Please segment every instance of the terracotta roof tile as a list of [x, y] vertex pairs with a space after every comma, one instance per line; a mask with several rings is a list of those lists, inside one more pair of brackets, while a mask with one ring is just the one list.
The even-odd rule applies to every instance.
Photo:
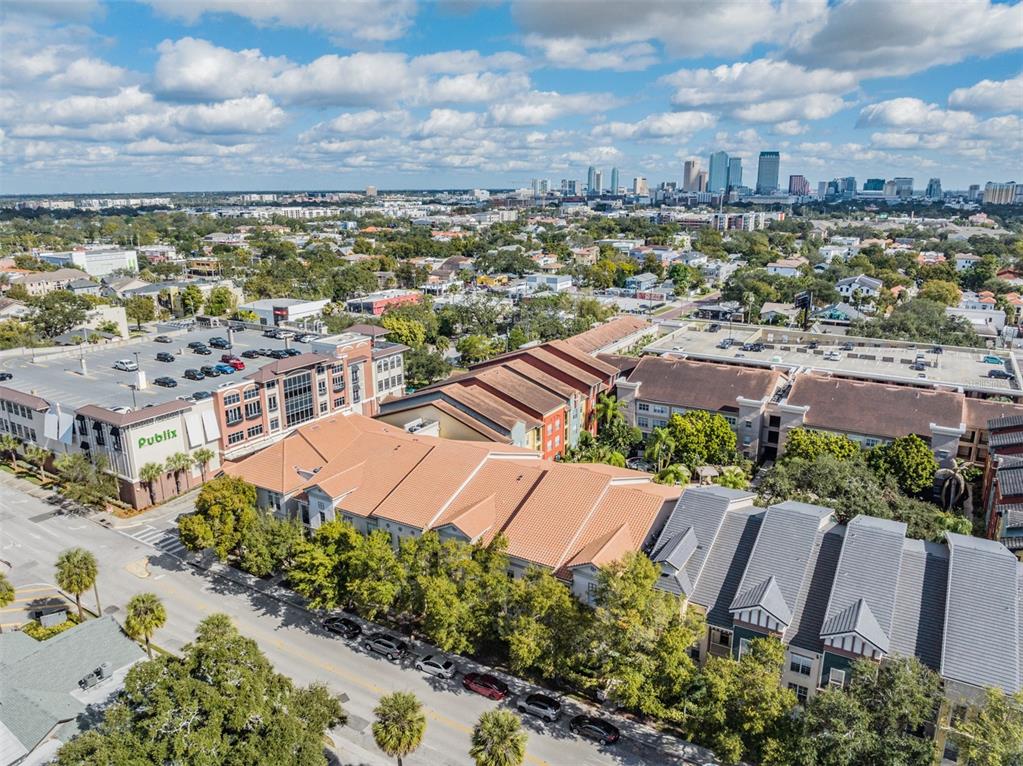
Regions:
[[566, 342], [584, 353], [591, 354], [609, 345], [617, 342], [637, 332], [652, 327], [651, 323], [647, 320], [637, 316], [625, 315], [596, 326], [587, 331], [568, 338]]
[[784, 376], [777, 370], [757, 369], [707, 362], [647, 356], [641, 359], [627, 379], [631, 383], [642, 383], [636, 395], [637, 399], [712, 411], [738, 408], [737, 397], [759, 400], [772, 396]]

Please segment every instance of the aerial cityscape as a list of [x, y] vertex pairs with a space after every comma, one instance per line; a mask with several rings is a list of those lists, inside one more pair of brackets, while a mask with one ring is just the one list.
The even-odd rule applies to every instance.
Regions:
[[0, 766], [732, 766], [1023, 766], [1023, 1], [541, 0], [1, 0], [0, 14]]

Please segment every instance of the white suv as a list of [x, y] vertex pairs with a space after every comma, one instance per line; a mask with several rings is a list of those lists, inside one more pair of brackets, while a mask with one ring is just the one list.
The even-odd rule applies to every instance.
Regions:
[[121, 360], [117, 360], [113, 365], [113, 369], [124, 371], [136, 371], [139, 369], [137, 363], [132, 360], [123, 359]]

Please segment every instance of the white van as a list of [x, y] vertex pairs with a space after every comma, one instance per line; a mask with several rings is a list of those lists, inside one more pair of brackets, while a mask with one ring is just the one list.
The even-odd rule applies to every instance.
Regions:
[[136, 371], [139, 369], [137, 363], [133, 360], [123, 359], [121, 360], [117, 360], [113, 365], [113, 369], [124, 371]]

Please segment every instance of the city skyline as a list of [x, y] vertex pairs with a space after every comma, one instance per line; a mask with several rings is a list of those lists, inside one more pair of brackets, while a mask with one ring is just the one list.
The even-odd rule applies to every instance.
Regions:
[[740, 159], [746, 186], [756, 185], [760, 152], [779, 151], [776, 186], [787, 189], [789, 176], [803, 176], [813, 184], [834, 178], [914, 177], [920, 189], [937, 176], [946, 190], [1023, 177], [1023, 80], [1019, 58], [1023, 4], [977, 2], [969, 5], [907, 3], [891, 9], [884, 40], [869, 32], [868, 2], [696, 6], [683, 16], [672, 3], [519, 3], [406, 2], [307, 4], [278, 0], [243, 5], [227, 0], [43, 3], [8, 1], [0, 12], [4, 94], [0, 138], [4, 194], [29, 194], [278, 189], [523, 187], [537, 175], [585, 182], [586, 167], [619, 171], [621, 187], [638, 178], [683, 183], [683, 161], [698, 157], [705, 171], [713, 151]]

